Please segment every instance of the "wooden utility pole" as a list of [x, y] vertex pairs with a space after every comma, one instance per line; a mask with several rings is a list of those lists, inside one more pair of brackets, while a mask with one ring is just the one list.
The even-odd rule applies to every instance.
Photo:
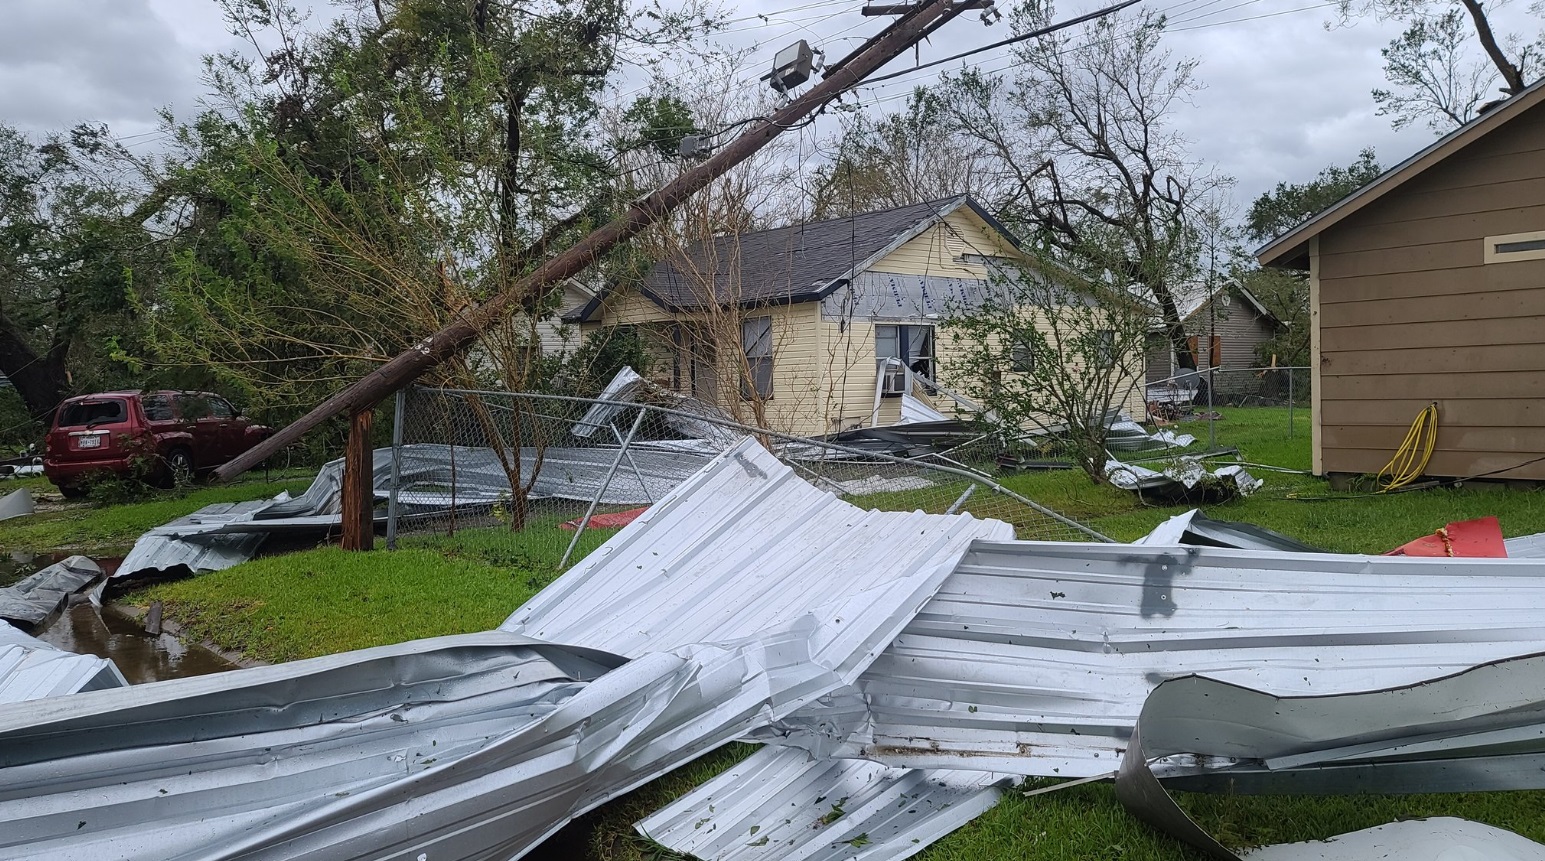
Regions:
[[614, 246], [635, 235], [681, 204], [685, 199], [754, 154], [776, 136], [797, 125], [940, 26], [971, 6], [970, 0], [923, 0], [852, 54], [832, 66], [824, 80], [757, 123], [705, 161], [629, 207], [626, 212], [550, 260], [508, 289], [369, 373], [256, 446], [214, 471], [215, 479], [228, 482], [332, 417], [364, 411], [473, 343], [482, 331], [511, 312], [524, 298], [547, 286], [578, 274]]

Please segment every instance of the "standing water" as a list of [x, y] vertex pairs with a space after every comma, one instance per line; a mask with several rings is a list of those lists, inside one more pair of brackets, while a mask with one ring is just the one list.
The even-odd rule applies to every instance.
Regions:
[[[185, 644], [170, 634], [153, 635], [146, 632], [138, 621], [111, 606], [100, 608], [85, 603], [65, 608], [41, 628], [28, 633], [58, 648], [75, 653], [94, 655], [112, 660], [130, 683], [134, 684], [220, 672], [236, 668], [235, 664], [201, 646]], [[7, 585], [73, 554], [67, 551], [50, 551], [38, 554], [15, 552], [0, 557], [0, 586]], [[106, 574], [111, 574], [121, 560], [121, 555], [95, 558]]]

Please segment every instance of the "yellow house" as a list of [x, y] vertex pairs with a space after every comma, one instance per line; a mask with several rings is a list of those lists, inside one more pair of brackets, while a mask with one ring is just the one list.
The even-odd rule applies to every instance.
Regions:
[[[565, 321], [579, 324], [583, 333], [637, 326], [654, 358], [649, 376], [661, 385], [717, 404], [738, 420], [789, 434], [815, 436], [863, 427], [892, 425], [901, 421], [904, 401], [914, 410], [919, 399], [948, 416], [964, 411], [948, 394], [952, 364], [952, 339], [937, 327], [954, 309], [977, 306], [987, 298], [991, 265], [1025, 260], [1016, 240], [969, 196], [961, 195], [944, 200], [714, 239], [693, 245], [655, 265], [640, 281], [606, 290], [563, 316]], [[1133, 417], [1145, 418], [1140, 387], [1135, 379], [1124, 407]], [[915, 385], [905, 393], [909, 376], [903, 368], [936, 382], [940, 388]]]

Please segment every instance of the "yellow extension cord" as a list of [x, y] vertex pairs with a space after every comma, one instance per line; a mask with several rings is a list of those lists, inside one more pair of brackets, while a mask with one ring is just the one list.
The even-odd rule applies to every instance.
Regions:
[[1392, 491], [1411, 483], [1422, 475], [1430, 460], [1435, 448], [1438, 425], [1438, 410], [1435, 401], [1420, 412], [1413, 422], [1405, 438], [1390, 461], [1381, 470], [1377, 477], [1380, 493]]

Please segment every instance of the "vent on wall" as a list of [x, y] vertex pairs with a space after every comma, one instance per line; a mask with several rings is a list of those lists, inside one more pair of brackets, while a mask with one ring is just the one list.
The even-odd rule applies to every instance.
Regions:
[[1486, 237], [1484, 241], [1484, 262], [1488, 264], [1529, 260], [1545, 259], [1545, 231], [1530, 232]]

